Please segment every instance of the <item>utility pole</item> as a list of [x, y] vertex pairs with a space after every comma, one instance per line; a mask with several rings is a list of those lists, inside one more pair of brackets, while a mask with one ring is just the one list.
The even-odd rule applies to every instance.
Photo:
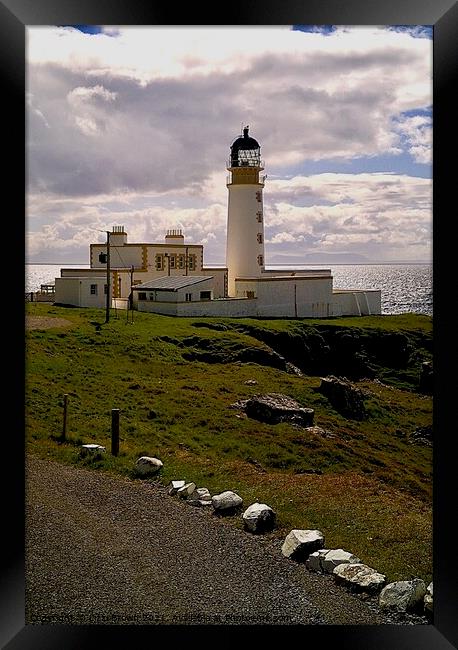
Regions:
[[106, 306], [106, 316], [105, 323], [108, 323], [110, 318], [111, 288], [111, 283], [110, 252], [110, 231], [106, 231], [107, 237], [107, 243], [106, 241], [107, 249], [107, 283]]

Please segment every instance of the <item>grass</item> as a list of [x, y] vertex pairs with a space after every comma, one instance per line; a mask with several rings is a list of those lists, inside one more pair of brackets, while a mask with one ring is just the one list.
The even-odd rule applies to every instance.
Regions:
[[[307, 375], [300, 377], [272, 367], [250, 363], [205, 363], [182, 358], [194, 341], [232, 359], [233, 351], [245, 347], [268, 349], [259, 334], [267, 329], [285, 336], [311, 326], [313, 330], [333, 327], [371, 337], [388, 332], [403, 333], [417, 346], [410, 355], [417, 361], [428, 355], [421, 346], [431, 332], [431, 318], [412, 315], [296, 321], [175, 318], [135, 312], [134, 324], [127, 323], [122, 311], [105, 326], [103, 310], [67, 309], [38, 304], [28, 306], [28, 314], [63, 317], [72, 323], [66, 328], [27, 331], [26, 392], [27, 447], [31, 452], [63, 461], [132, 476], [134, 462], [139, 455], [155, 455], [163, 461], [162, 481], [183, 477], [209, 489], [213, 493], [232, 488], [240, 493], [246, 505], [258, 499], [276, 509], [279, 524], [273, 536], [284, 536], [293, 528], [319, 528], [325, 533], [326, 547], [347, 549], [394, 580], [418, 576], [429, 582], [432, 578], [431, 448], [409, 444], [409, 433], [432, 422], [432, 398], [413, 391], [412, 365], [400, 368], [378, 366], [379, 375], [389, 376], [391, 386], [363, 379], [358, 385], [365, 391], [369, 417], [362, 421], [348, 420], [335, 411], [318, 391], [319, 376]], [[282, 424], [272, 426], [248, 419], [230, 405], [239, 399], [266, 392], [282, 392], [315, 409], [315, 424], [327, 430], [326, 436]], [[78, 445], [94, 441], [110, 449], [110, 409], [121, 409], [121, 454], [115, 459], [108, 453], [99, 461], [80, 460]], [[68, 442], [61, 443], [63, 393], [69, 393]], [[257, 385], [245, 385], [248, 379], [256, 379]], [[232, 522], [241, 527], [239, 518]]]

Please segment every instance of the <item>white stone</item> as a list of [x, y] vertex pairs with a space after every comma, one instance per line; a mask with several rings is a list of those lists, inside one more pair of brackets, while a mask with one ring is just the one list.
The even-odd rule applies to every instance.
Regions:
[[187, 501], [190, 505], [198, 507], [201, 507], [212, 506], [212, 504], [211, 500], [206, 500], [190, 498]]
[[163, 466], [162, 461], [156, 458], [144, 456], [139, 458], [136, 462], [136, 469], [138, 473], [143, 474], [153, 474], [158, 472]]
[[208, 489], [204, 487], [202, 488], [198, 488], [196, 489], [191, 493], [189, 498], [192, 500], [196, 500], [207, 501], [211, 502], [211, 495]]
[[379, 604], [382, 609], [387, 609], [402, 612], [412, 611], [421, 609], [426, 592], [426, 586], [423, 580], [417, 578], [409, 581], [399, 581], [388, 584], [381, 592], [379, 598]]
[[234, 510], [242, 505], [243, 501], [239, 495], [232, 491], [226, 491], [220, 494], [212, 496], [212, 503], [215, 511], [219, 512], [230, 511]]
[[178, 497], [185, 498], [185, 499], [189, 497], [193, 492], [196, 488], [196, 484], [192, 482], [186, 484], [182, 487], [177, 490]]
[[426, 612], [432, 613], [433, 611], [433, 582], [432, 582], [428, 585], [424, 599], [424, 608]]
[[170, 484], [170, 488], [168, 492], [169, 495], [173, 495], [177, 493], [177, 491], [185, 485], [185, 481], [183, 480], [172, 480]]
[[85, 445], [81, 445], [81, 454], [84, 455], [88, 455], [90, 454], [95, 455], [99, 453], [103, 453], [107, 452], [105, 447], [98, 444], [83, 444]]
[[323, 571], [327, 573], [332, 573], [335, 567], [341, 564], [349, 564], [361, 563], [361, 559], [351, 553], [346, 551], [342, 549], [332, 549], [322, 558], [321, 563]]
[[334, 568], [333, 574], [337, 582], [342, 583], [346, 586], [356, 591], [362, 591], [371, 593], [379, 591], [384, 585], [386, 581], [386, 576], [377, 572], [376, 570], [361, 563], [355, 564], [341, 564]]
[[272, 530], [275, 524], [275, 514], [272, 508], [268, 505], [255, 502], [246, 509], [242, 516], [243, 521], [246, 529], [254, 533]]
[[329, 551], [329, 549], [320, 549], [310, 554], [306, 561], [306, 566], [309, 570], [314, 571], [323, 571], [322, 560], [326, 555]]
[[322, 532], [318, 530], [306, 530], [294, 529], [286, 537], [281, 550], [284, 556], [298, 561], [305, 560], [312, 553], [318, 550], [324, 546], [324, 536]]

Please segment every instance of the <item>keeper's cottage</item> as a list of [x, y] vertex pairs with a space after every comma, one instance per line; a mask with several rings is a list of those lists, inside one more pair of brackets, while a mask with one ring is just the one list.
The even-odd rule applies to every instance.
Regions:
[[129, 243], [123, 226], [115, 226], [107, 236], [107, 242], [90, 244], [90, 268], [61, 268], [61, 277], [55, 279], [55, 303], [84, 307], [104, 307], [109, 289], [113, 306], [126, 309], [130, 298], [134, 309], [176, 316], [321, 317], [348, 315], [381, 314], [381, 292], [377, 290], [342, 290], [333, 288], [333, 278], [329, 269], [271, 271], [265, 268], [263, 191], [265, 182], [264, 169], [259, 143], [249, 135], [249, 127], [244, 127], [242, 135], [236, 138], [230, 148], [230, 156], [227, 166], [228, 209], [226, 253], [226, 268], [204, 266], [203, 245], [187, 243], [181, 229], [168, 230], [162, 243]]

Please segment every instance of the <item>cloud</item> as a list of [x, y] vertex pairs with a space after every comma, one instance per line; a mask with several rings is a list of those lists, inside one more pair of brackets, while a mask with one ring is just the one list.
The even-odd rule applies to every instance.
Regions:
[[[363, 179], [304, 177], [298, 170], [311, 161], [348, 161], [370, 157], [410, 155], [418, 164], [430, 163], [431, 120], [411, 113], [431, 106], [431, 41], [413, 37], [407, 30], [395, 31], [377, 27], [359, 28], [346, 27], [308, 32], [281, 27], [157, 27], [109, 27], [91, 34], [72, 28], [28, 27], [28, 214], [29, 222], [35, 233], [28, 248], [36, 258], [68, 250], [71, 237], [78, 255], [87, 256], [79, 246], [82, 215], [97, 224], [125, 223], [134, 238], [161, 238], [165, 230], [184, 218], [190, 239], [207, 242], [207, 254], [223, 262], [227, 191], [224, 182], [229, 146], [244, 122], [250, 124], [250, 131], [261, 143], [269, 179], [270, 228], [271, 246], [295, 247], [286, 238], [291, 231], [284, 223], [286, 214], [294, 221], [301, 210], [315, 207], [316, 228], [304, 234], [303, 245], [344, 246], [331, 236], [338, 205], [361, 230], [364, 216], [353, 212], [360, 199], [368, 211], [378, 200], [411, 208], [396, 193], [405, 189], [406, 181], [384, 180], [388, 191], [368, 180], [372, 195], [364, 186]], [[329, 229], [327, 239], [318, 235], [319, 224]], [[54, 220], [63, 219], [65, 231]], [[384, 205], [378, 210], [388, 219]], [[306, 194], [309, 205], [300, 203]], [[356, 247], [356, 239], [347, 242]]]

